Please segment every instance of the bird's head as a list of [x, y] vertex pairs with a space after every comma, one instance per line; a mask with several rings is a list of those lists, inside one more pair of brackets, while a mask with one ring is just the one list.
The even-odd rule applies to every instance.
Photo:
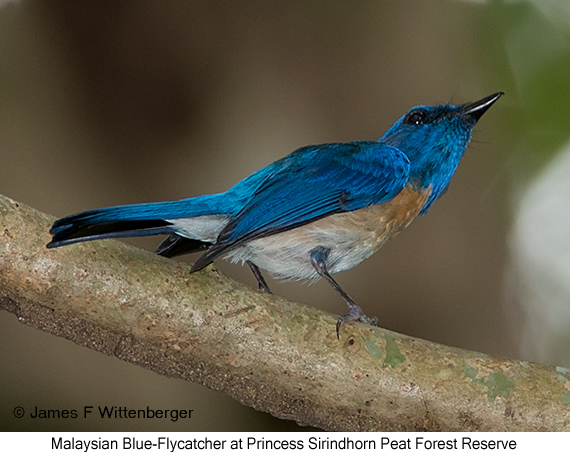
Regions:
[[498, 92], [472, 103], [460, 105], [442, 104], [431, 106], [419, 106], [411, 109], [391, 127], [379, 141], [394, 146], [407, 155], [411, 164], [410, 178], [424, 188], [431, 187], [432, 193], [430, 200], [424, 209], [424, 214], [434, 200], [443, 193], [461, 158], [470, 140], [472, 130], [479, 119], [503, 93]]

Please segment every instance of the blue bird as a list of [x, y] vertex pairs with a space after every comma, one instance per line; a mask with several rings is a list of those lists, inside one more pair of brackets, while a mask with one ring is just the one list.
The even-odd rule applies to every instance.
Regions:
[[191, 273], [201, 270], [223, 254], [233, 262], [247, 263], [256, 277], [260, 290], [271, 292], [260, 270], [264, 269], [277, 278], [296, 280], [325, 278], [348, 304], [348, 313], [337, 320], [336, 332], [345, 323], [357, 321], [376, 326], [377, 318], [368, 318], [331, 275], [354, 267], [375, 253], [383, 244], [402, 230], [417, 216], [426, 214], [434, 202], [445, 192], [471, 137], [471, 133], [477, 121], [503, 93], [497, 92], [478, 101], [461, 105], [444, 104], [413, 107], [377, 141], [360, 141], [315, 145], [301, 148], [244, 179], [226, 192], [175, 201], [109, 207], [76, 214], [56, 221], [50, 231], [53, 236], [49, 248], [95, 239], [170, 234], [157, 248], [156, 253], [168, 257], [205, 250], [191, 268]]

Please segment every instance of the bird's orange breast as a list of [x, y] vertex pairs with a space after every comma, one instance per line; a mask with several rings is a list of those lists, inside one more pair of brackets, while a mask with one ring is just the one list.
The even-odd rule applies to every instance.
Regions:
[[430, 197], [431, 188], [423, 188], [417, 189], [408, 183], [397, 196], [387, 202], [344, 213], [332, 215], [315, 222], [315, 226], [325, 226], [325, 223], [335, 223], [326, 225], [327, 229], [331, 227], [341, 230], [351, 231], [361, 236], [363, 242], [376, 242], [374, 248], [378, 249], [384, 243], [406, 227], [420, 212]]

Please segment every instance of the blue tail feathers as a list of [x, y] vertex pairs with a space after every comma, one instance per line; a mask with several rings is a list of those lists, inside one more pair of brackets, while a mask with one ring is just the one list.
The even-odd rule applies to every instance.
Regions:
[[172, 225], [168, 220], [172, 219], [220, 213], [224, 213], [222, 209], [221, 194], [217, 194], [176, 201], [116, 206], [88, 211], [66, 217], [56, 221], [49, 232], [53, 235], [51, 242], [47, 244], [48, 249], [74, 243], [99, 239], [167, 234], [174, 232]]

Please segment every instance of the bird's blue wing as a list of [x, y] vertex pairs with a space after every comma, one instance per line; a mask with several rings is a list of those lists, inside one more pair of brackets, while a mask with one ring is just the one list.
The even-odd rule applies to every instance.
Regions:
[[[196, 262], [193, 271], [197, 271], [210, 263], [218, 256], [244, 242], [285, 231], [335, 213], [345, 212], [388, 201], [398, 194], [406, 184], [409, 177], [410, 163], [406, 155], [394, 147], [377, 142], [361, 141], [355, 142], [311, 146], [300, 149], [260, 171], [265, 173], [264, 179], [240, 211], [229, 222], [219, 236], [216, 244]], [[229, 191], [239, 192], [241, 188], [238, 184]]]

